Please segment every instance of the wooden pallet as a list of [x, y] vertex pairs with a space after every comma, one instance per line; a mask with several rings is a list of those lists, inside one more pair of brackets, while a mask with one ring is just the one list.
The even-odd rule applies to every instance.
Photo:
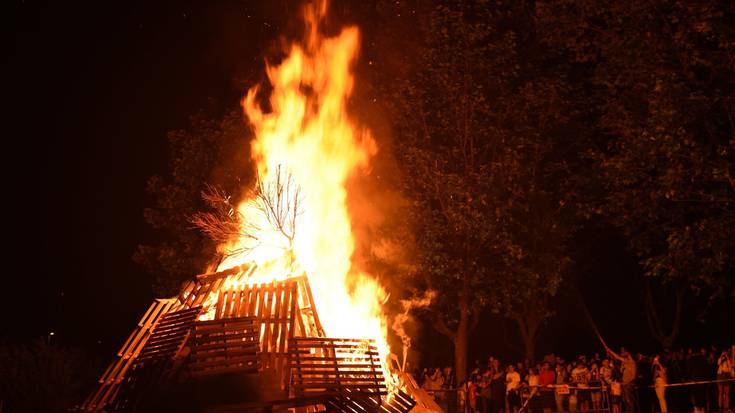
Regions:
[[220, 291], [214, 310], [214, 319], [226, 319], [236, 317], [254, 317], [261, 326], [260, 337], [260, 366], [262, 370], [268, 370], [274, 373], [282, 388], [286, 387], [288, 378], [287, 367], [289, 340], [295, 336], [304, 335], [324, 335], [323, 330], [313, 306], [313, 298], [306, 276], [300, 276], [270, 283], [249, 285]]
[[324, 404], [326, 412], [341, 413], [407, 413], [417, 404], [409, 395], [404, 392], [399, 390], [398, 392], [383, 397], [379, 400], [371, 397], [349, 397], [351, 395], [330, 397]]
[[133, 364], [132, 368], [120, 384], [120, 389], [114, 400], [110, 401], [107, 411], [114, 412], [131, 412], [142, 401], [148, 392], [158, 387], [173, 370], [174, 364], [188, 339], [191, 330], [202, 309], [200, 306], [191, 309], [169, 312], [164, 315], [156, 322], [148, 339]]
[[237, 318], [217, 319], [209, 321], [199, 321], [195, 323], [191, 349], [191, 357], [188, 368], [192, 376], [197, 377], [237, 372], [244, 373], [256, 373], [259, 369], [259, 349], [260, 325], [255, 317], [239, 317]]
[[202, 306], [173, 312], [167, 313], [156, 324], [147, 342], [136, 359], [135, 364], [139, 365], [154, 360], [171, 360], [180, 352], [187, 340], [197, 318], [201, 312]]
[[297, 337], [292, 339], [289, 347], [290, 389], [293, 396], [298, 398], [319, 395], [327, 397], [335, 396], [352, 399], [373, 398], [378, 405], [387, 392], [378, 351], [373, 341], [359, 339], [314, 338]]
[[150, 336], [152, 329], [158, 320], [176, 305], [176, 299], [157, 299], [152, 303], [118, 353], [116, 357], [99, 379], [99, 386], [82, 404], [79, 408], [80, 411], [89, 412], [97, 412], [101, 411], [116, 398], [125, 377], [128, 372], [132, 367], [135, 360], [145, 345]]
[[[239, 408], [270, 410], [305, 406], [309, 411], [328, 410], [349, 413], [406, 413], [413, 405], [413, 400], [405, 394], [387, 396], [378, 353], [373, 342], [366, 340], [325, 338], [314, 304], [313, 296], [306, 276], [294, 277], [272, 283], [248, 285], [247, 281], [255, 270], [255, 266], [243, 266], [220, 272], [201, 275], [188, 283], [177, 297], [153, 303], [100, 380], [100, 386], [82, 405], [80, 410], [87, 412], [134, 411], [146, 390], [159, 387], [162, 372], [171, 371], [172, 361], [187, 361], [188, 370], [195, 378], [232, 372], [260, 372], [274, 378], [274, 388], [280, 383], [280, 394], [268, 401], [240, 404]], [[196, 321], [203, 306], [213, 320]], [[188, 345], [192, 351], [189, 358], [182, 357]], [[290, 391], [292, 398], [284, 399]]]

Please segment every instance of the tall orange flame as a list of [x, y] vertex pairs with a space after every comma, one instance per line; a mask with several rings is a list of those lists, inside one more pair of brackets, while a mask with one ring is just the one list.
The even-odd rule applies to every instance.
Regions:
[[383, 356], [387, 356], [386, 323], [381, 304], [386, 298], [385, 292], [375, 279], [356, 270], [352, 264], [355, 242], [347, 201], [346, 183], [353, 174], [367, 165], [378, 148], [369, 131], [357, 125], [348, 115], [347, 103], [354, 87], [354, 77], [351, 70], [359, 49], [359, 30], [355, 27], [346, 27], [335, 37], [324, 37], [318, 29], [328, 9], [325, 1], [304, 8], [307, 34], [303, 45], [293, 43], [287, 56], [279, 65], [267, 65], [267, 72], [272, 88], [269, 99], [271, 112], [264, 111], [256, 99], [258, 87], [251, 88], [242, 103], [256, 136], [252, 144], [252, 152], [260, 179], [260, 197], [254, 196], [237, 207], [246, 226], [242, 232], [248, 234], [224, 247], [226, 251], [247, 251], [230, 257], [219, 266], [220, 270], [253, 261], [259, 266], [248, 282], [265, 282], [282, 279], [292, 274], [307, 273], [314, 295], [314, 301], [326, 334], [332, 337], [367, 338], [376, 340]]

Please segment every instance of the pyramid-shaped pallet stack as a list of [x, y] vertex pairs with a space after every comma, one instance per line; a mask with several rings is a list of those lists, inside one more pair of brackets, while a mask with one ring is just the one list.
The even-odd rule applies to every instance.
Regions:
[[157, 394], [177, 388], [182, 395], [202, 387], [207, 380], [239, 380], [237, 384], [257, 382], [261, 388], [268, 387], [269, 391], [258, 391], [255, 396], [244, 391], [240, 400], [191, 402], [182, 410], [217, 412], [268, 412], [292, 409], [302, 412], [322, 411], [360, 413], [407, 413], [415, 402], [403, 392], [388, 394], [375, 344], [368, 339], [326, 338], [313, 303], [313, 296], [306, 276], [291, 277], [281, 281], [252, 285], [245, 282], [255, 270], [254, 266], [243, 266], [216, 273], [200, 275], [185, 285], [178, 297], [155, 300], [100, 379], [98, 386], [79, 408], [84, 412], [141, 412], [167, 409], [168, 405], [152, 407], [151, 401]]

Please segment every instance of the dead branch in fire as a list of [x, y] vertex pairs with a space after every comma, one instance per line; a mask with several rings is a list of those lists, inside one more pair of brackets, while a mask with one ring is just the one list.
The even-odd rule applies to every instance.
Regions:
[[258, 177], [255, 193], [256, 201], [256, 205], [266, 218], [269, 224], [287, 239], [289, 250], [293, 250], [293, 244], [296, 233], [296, 225], [298, 216], [302, 214], [301, 205], [302, 198], [299, 185], [297, 185], [292, 176], [288, 171], [283, 171], [279, 164], [276, 168], [274, 176], [270, 181], [266, 181]]
[[[260, 241], [257, 235], [262, 229], [245, 217], [232, 202], [231, 197], [222, 190], [208, 184], [201, 196], [211, 210], [207, 212], [198, 212], [192, 215], [190, 222], [216, 243], [225, 244], [237, 239], [245, 239], [253, 242], [240, 242], [237, 249], [228, 250], [226, 256], [235, 256], [249, 251], [256, 247]], [[278, 166], [273, 177], [269, 180], [265, 180], [258, 176], [250, 203], [265, 219], [271, 227], [285, 238], [288, 250], [292, 252], [296, 230], [297, 217], [302, 213], [302, 201], [300, 188], [294, 180], [291, 174]]]
[[[203, 200], [212, 211], [206, 212], [198, 212], [192, 215], [190, 222], [199, 229], [212, 240], [218, 243], [226, 243], [236, 239], [245, 237], [257, 242], [255, 235], [256, 232], [252, 225], [248, 225], [238, 211], [236, 206], [232, 204], [231, 199], [224, 191], [214, 186], [207, 185], [205, 189], [201, 194]], [[245, 247], [241, 247], [236, 250], [229, 251], [228, 255], [238, 255], [249, 250]], [[239, 245], [246, 245], [244, 242]]]

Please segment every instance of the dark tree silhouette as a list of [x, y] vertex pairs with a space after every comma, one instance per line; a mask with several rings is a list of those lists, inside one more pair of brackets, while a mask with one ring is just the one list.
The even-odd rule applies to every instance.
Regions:
[[166, 173], [151, 177], [148, 183], [148, 190], [154, 204], [144, 212], [145, 219], [157, 233], [157, 240], [139, 246], [133, 260], [139, 263], [153, 276], [156, 294], [169, 295], [177, 292], [182, 281], [205, 271], [222, 258], [217, 251], [218, 240], [209, 237], [192, 224], [191, 220], [194, 215], [211, 207], [213, 199], [203, 199], [201, 194], [208, 187], [214, 187], [236, 199], [240, 198], [241, 192], [253, 179], [254, 175], [249, 155], [249, 139], [251, 135], [243, 115], [239, 109], [222, 116], [202, 113], [192, 118], [189, 129], [169, 132], [170, 156]]
[[40, 413], [65, 411], [80, 403], [90, 390], [101, 365], [82, 351], [49, 344], [40, 339], [28, 344], [0, 344], [0, 406], [3, 412], [17, 412]]
[[406, 179], [405, 192], [410, 198], [420, 257], [415, 277], [418, 283], [441, 292], [428, 312], [436, 328], [453, 342], [458, 379], [465, 378], [468, 335], [484, 310], [490, 309], [516, 321], [527, 357], [533, 358], [535, 337], [544, 320], [552, 313], [550, 305], [569, 263], [564, 244], [571, 229], [566, 204], [570, 162], [560, 155], [574, 144], [574, 139], [565, 141], [562, 132], [573, 122], [564, 65], [554, 63], [527, 33], [529, 5], [501, 6], [478, 0], [474, 2], [442, 2], [427, 18], [426, 45], [418, 71], [409, 75], [404, 88], [392, 97], [397, 149]]
[[[599, 213], [622, 230], [649, 278], [646, 283], [646, 316], [654, 336], [665, 349], [673, 344], [678, 333], [685, 291], [692, 290], [712, 299], [735, 298], [735, 284], [731, 275], [735, 267], [735, 75], [735, 33], [732, 29], [733, 5], [715, 2], [611, 2], [587, 0], [576, 1], [537, 2], [537, 15], [546, 43], [568, 55], [582, 69], [576, 81], [585, 83], [586, 97], [591, 128], [598, 130], [599, 137], [589, 151], [595, 167], [587, 193], [592, 212]], [[665, 306], [655, 306], [666, 289], [672, 301]], [[662, 314], [661, 308], [673, 308], [671, 314]]]

